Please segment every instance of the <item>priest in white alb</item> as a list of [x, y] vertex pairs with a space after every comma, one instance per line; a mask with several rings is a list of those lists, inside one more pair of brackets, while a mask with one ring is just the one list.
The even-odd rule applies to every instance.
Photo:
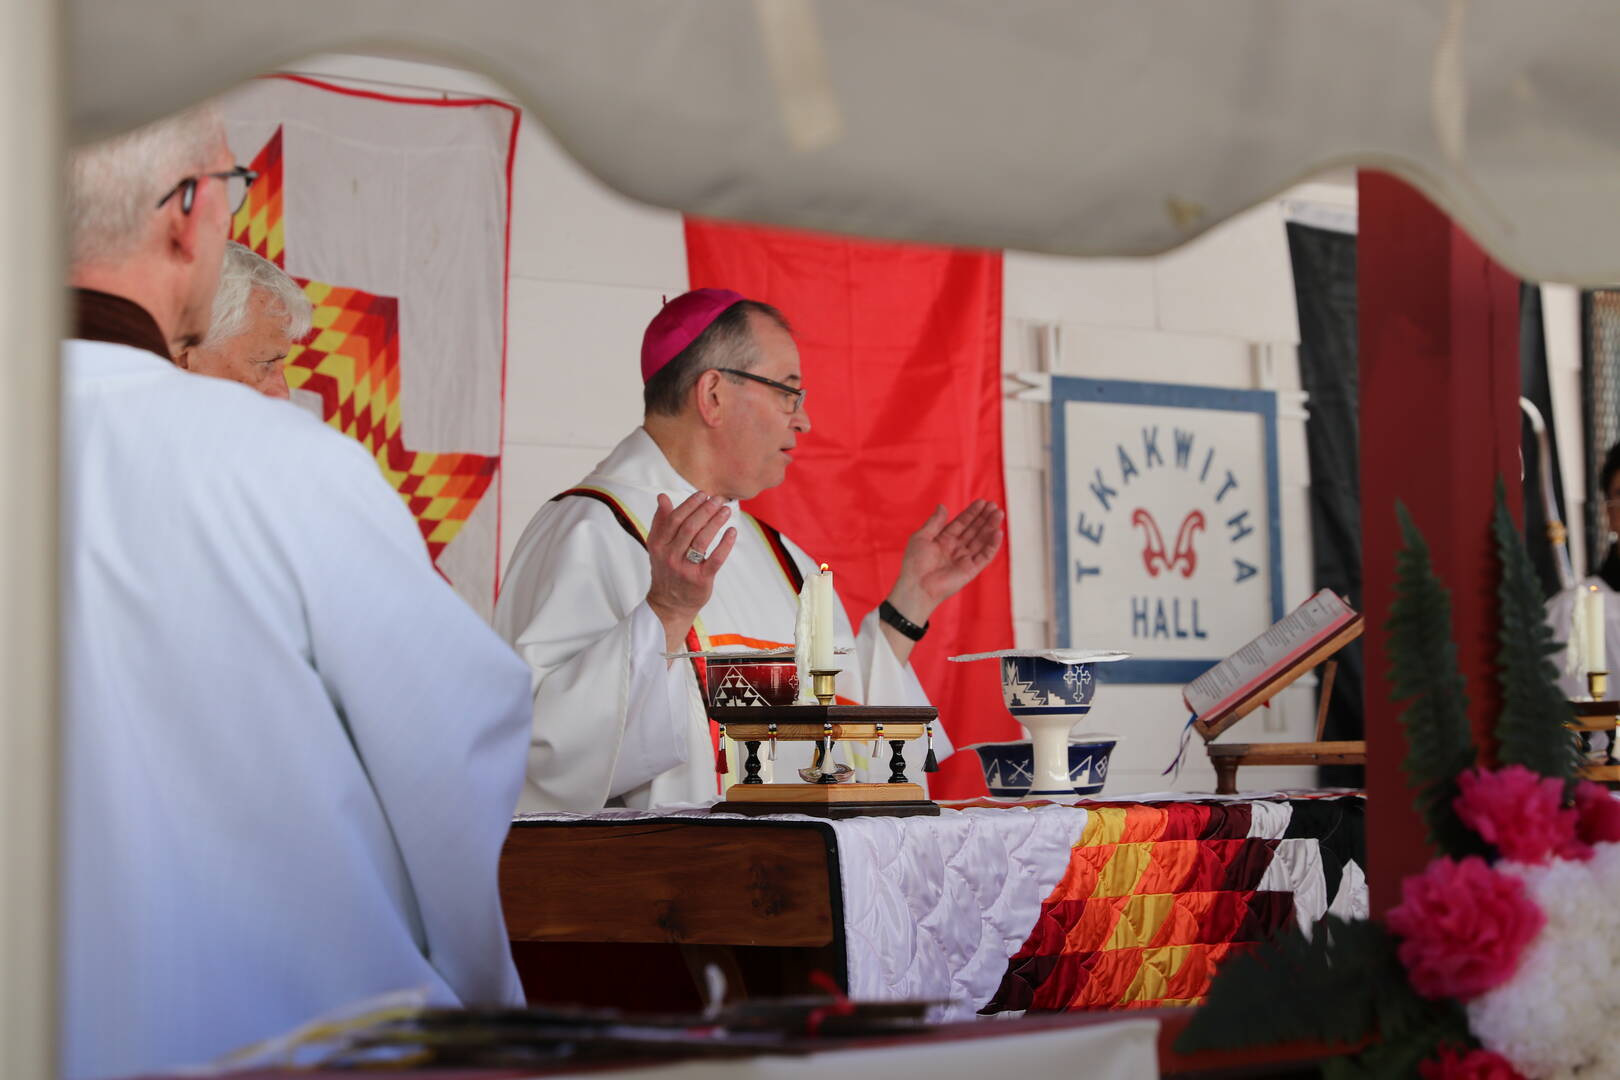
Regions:
[[1560, 672], [1560, 684], [1570, 698], [1585, 698], [1590, 691], [1584, 673], [1600, 671], [1608, 673], [1607, 696], [1613, 698], [1620, 689], [1620, 589], [1620, 442], [1609, 448], [1599, 474], [1606, 533], [1603, 543], [1604, 558], [1588, 577], [1554, 595], [1546, 602], [1546, 620], [1561, 649], [1553, 658]]
[[[650, 323], [643, 340], [644, 421], [577, 485], [541, 507], [516, 545], [497, 604], [494, 625], [530, 665], [534, 695], [531, 747], [521, 810], [589, 811], [612, 803], [640, 807], [711, 801], [735, 778], [718, 775], [712, 730], [692, 662], [668, 654], [730, 647], [775, 648], [794, 644], [799, 583], [818, 564], [789, 540], [736, 505], [783, 481], [799, 439], [811, 431], [798, 349], [782, 313], [728, 290], [699, 288], [668, 302]], [[908, 541], [899, 575], [885, 602], [854, 628], [836, 603], [835, 635], [846, 652], [837, 685], [840, 698], [870, 704], [927, 705], [927, 698], [907, 661], [936, 607], [965, 586], [992, 560], [1001, 543], [1003, 512], [981, 499], [948, 522], [941, 506]], [[780, 780], [809, 762], [809, 744], [781, 744], [773, 769]], [[939, 756], [951, 750], [947, 733], [935, 728]]]
[[297, 408], [226, 380], [188, 374], [170, 359], [207, 332], [230, 218], [253, 175], [233, 162], [219, 117], [204, 109], [75, 152], [68, 175], [75, 337], [63, 346], [62, 751], [61, 1072], [72, 1080], [165, 1073], [207, 1061], [380, 994], [411, 990], [442, 1006], [522, 1003], [498, 897], [497, 864], [520, 784], [529, 718], [528, 673], [507, 647], [434, 571], [417, 525], [364, 448]]

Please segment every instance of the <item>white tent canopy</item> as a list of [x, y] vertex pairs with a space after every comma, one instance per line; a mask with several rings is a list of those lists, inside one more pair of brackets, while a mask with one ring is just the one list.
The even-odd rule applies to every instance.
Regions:
[[259, 72], [329, 50], [406, 53], [475, 69], [505, 84], [586, 167], [619, 191], [649, 203], [698, 213], [880, 236], [1078, 255], [1141, 255], [1164, 251], [1322, 168], [1358, 162], [1393, 169], [1431, 195], [1505, 264], [1530, 279], [1593, 283], [1620, 280], [1620, 69], [1613, 61], [1620, 8], [1599, 2], [1528, 5], [1516, 0], [1360, 0], [1302, 5], [1281, 0], [1230, 0], [1217, 4], [1032, 0], [466, 0], [453, 4], [388, 0], [285, 0], [263, 5], [221, 5], [209, 0], [76, 0], [70, 26], [69, 110], [74, 138], [91, 137], [153, 119]]

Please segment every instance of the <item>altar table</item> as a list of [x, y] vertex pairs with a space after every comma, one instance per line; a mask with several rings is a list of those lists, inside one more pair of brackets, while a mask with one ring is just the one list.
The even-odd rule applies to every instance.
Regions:
[[[502, 859], [502, 898], [516, 954], [528, 943], [568, 944], [577, 963], [613, 967], [627, 984], [641, 974], [626, 947], [679, 944], [695, 968], [714, 960], [749, 992], [803, 992], [820, 969], [861, 1000], [942, 1000], [936, 1019], [962, 1019], [976, 1013], [1139, 1007], [1197, 1002], [1215, 964], [1230, 950], [1262, 939], [1293, 918], [1307, 925], [1327, 911], [1365, 916], [1367, 890], [1360, 870], [1362, 800], [1355, 796], [1326, 799], [1273, 797], [945, 809], [939, 817], [818, 819], [795, 815], [740, 817], [697, 810], [663, 813], [611, 810], [589, 815], [526, 815], [516, 820]], [[761, 965], [774, 965], [774, 978], [760, 982]]]
[[[1292, 1076], [1333, 1054], [1355, 1047], [1294, 1043], [1232, 1051], [1177, 1052], [1173, 1045], [1193, 1012], [1182, 1008], [1133, 1012], [1126, 1018], [1094, 1013], [1048, 1015], [990, 1024], [950, 1024], [906, 1036], [830, 1038], [825, 1047], [809, 1054], [659, 1062], [655, 1060], [540, 1063], [523, 1068], [389, 1068], [364, 1071], [367, 1080], [521, 1080], [586, 1075], [599, 1080], [805, 1080], [832, 1074], [844, 1080], [892, 1080], [896, 1077], [927, 1075], [932, 1080], [979, 1080], [988, 1075], [1039, 1076], [1085, 1076], [1090, 1080], [1135, 1080], [1153, 1076], [1185, 1078]], [[272, 1068], [216, 1074], [223, 1080], [282, 1080], [290, 1074]], [[302, 1080], [344, 1080], [358, 1075], [352, 1070], [326, 1070], [298, 1069]], [[175, 1075], [146, 1080], [180, 1080]]]

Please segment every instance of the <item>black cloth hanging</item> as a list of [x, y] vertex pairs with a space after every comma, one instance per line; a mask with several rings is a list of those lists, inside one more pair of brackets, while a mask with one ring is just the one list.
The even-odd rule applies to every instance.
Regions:
[[[1569, 526], [1564, 499], [1562, 471], [1558, 451], [1545, 343], [1540, 287], [1535, 284], [1522, 282], [1520, 293], [1521, 396], [1533, 402], [1540, 411], [1548, 430], [1553, 493], [1559, 520]], [[1555, 553], [1547, 538], [1547, 516], [1540, 469], [1540, 446], [1527, 415], [1521, 421], [1521, 443], [1524, 471], [1523, 493], [1524, 507], [1523, 521], [1525, 541], [1545, 597], [1550, 597], [1561, 589]]]
[[[1308, 396], [1306, 438], [1311, 480], [1309, 499], [1313, 556], [1313, 589], [1332, 588], [1360, 611], [1363, 599], [1358, 424], [1358, 316], [1355, 235], [1290, 223], [1287, 228], [1300, 331], [1299, 365], [1302, 387]], [[1364, 738], [1364, 660], [1360, 639], [1338, 653], [1339, 668], [1329, 703], [1323, 738], [1330, 740], [1352, 740]], [[1319, 781], [1325, 786], [1361, 787], [1364, 770], [1359, 766], [1323, 766]]]

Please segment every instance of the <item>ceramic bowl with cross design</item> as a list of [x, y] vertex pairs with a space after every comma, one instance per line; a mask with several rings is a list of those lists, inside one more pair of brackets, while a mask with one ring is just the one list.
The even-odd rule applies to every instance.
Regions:
[[[1030, 740], [973, 744], [965, 748], [977, 752], [990, 796], [997, 798], [1022, 799], [1029, 795], [1034, 776], [1034, 748]], [[1071, 737], [1068, 746], [1069, 781], [1074, 795], [1089, 796], [1101, 793], [1105, 784], [1111, 755], [1118, 741], [1116, 736], [1104, 734]], [[1048, 793], [1041, 797], [1062, 799], [1066, 794], [1059, 795]]]

